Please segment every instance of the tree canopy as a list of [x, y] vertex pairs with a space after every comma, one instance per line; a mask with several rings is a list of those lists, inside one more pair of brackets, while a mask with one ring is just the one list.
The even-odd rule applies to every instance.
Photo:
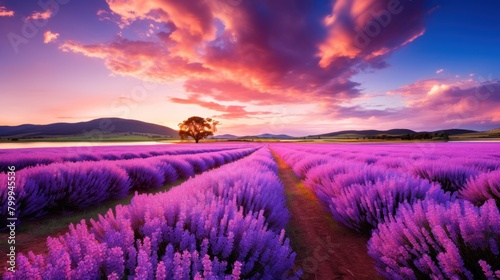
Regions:
[[191, 136], [198, 144], [199, 140], [200, 140], [209, 136], [213, 136], [217, 130], [216, 126], [220, 123], [210, 118], [204, 118], [196, 116], [193, 116], [182, 122], [178, 124], [179, 128], [179, 135], [181, 139], [185, 139]]

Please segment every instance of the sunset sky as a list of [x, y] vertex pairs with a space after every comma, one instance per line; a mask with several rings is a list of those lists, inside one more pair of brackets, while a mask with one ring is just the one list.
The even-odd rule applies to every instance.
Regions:
[[48, 0], [34, 1], [0, 0], [0, 67], [1, 125], [38, 124], [85, 121], [103, 117], [116, 117], [141, 120], [177, 128], [177, 124], [192, 115], [217, 118], [222, 123], [218, 132], [242, 135], [265, 133], [283, 133], [298, 136], [350, 129], [378, 129], [407, 128], [417, 130], [434, 130], [448, 128], [484, 130], [500, 127], [500, 2], [488, 0], [472, 1], [348, 0], [328, 1], [296, 0], [106, 0]]

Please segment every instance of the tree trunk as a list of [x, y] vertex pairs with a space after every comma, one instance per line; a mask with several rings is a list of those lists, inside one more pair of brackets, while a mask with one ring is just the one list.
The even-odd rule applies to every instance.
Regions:
[[198, 143], [199, 141], [199, 139], [195, 139], [195, 142]]

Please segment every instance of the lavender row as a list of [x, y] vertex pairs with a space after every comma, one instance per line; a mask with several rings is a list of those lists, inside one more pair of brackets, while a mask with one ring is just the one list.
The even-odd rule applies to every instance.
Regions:
[[500, 279], [500, 213], [493, 200], [488, 201], [480, 207], [476, 207], [467, 201], [457, 200], [453, 202], [441, 203], [431, 200], [426, 200], [404, 204], [395, 216], [379, 226], [373, 233], [368, 243], [369, 253], [375, 260], [377, 269], [382, 275], [389, 279]]
[[[433, 160], [420, 159], [409, 169], [407, 164], [388, 166], [339, 155], [332, 157], [301, 151], [303, 147], [279, 145], [274, 148], [315, 193], [327, 204], [335, 219], [360, 232], [371, 232], [372, 236], [368, 245], [370, 254], [376, 261], [377, 270], [389, 279], [500, 279], [500, 216], [499, 212], [500, 184], [500, 170], [493, 168], [477, 168], [487, 166], [490, 162], [481, 164], [481, 158], [471, 156], [466, 162], [475, 162], [476, 166], [471, 170], [459, 164], [440, 164]], [[386, 151], [385, 157], [378, 162], [391, 163], [391, 151]], [[450, 158], [451, 163], [459, 163], [461, 159]], [[489, 151], [481, 151], [483, 157]]]
[[487, 201], [491, 199], [495, 201], [500, 210], [500, 169], [492, 172], [482, 174], [474, 178], [469, 179], [465, 184], [464, 188], [460, 189], [458, 196], [471, 202], [476, 205], [481, 205]]
[[297, 176], [304, 179], [305, 185], [314, 191], [317, 196], [328, 208], [334, 219], [355, 230], [362, 233], [369, 233], [388, 217], [395, 214], [400, 204], [406, 202], [413, 202], [427, 198], [432, 198], [443, 202], [453, 198], [447, 194], [436, 184], [404, 174], [389, 171], [361, 163], [327, 157], [305, 152], [300, 152], [275, 145], [272, 149], [277, 152], [294, 171]]
[[384, 159], [388, 154], [392, 157], [400, 158], [406, 161], [410, 159], [415, 160], [423, 159], [430, 160], [437, 160], [441, 158], [459, 158], [474, 161], [478, 159], [483, 160], [497, 160], [497, 164], [500, 157], [500, 151], [498, 151], [498, 143], [467, 143], [461, 142], [459, 143], [424, 143], [402, 144], [353, 144], [346, 145], [340, 144], [324, 144], [320, 145], [300, 144], [293, 145], [293, 149], [300, 151], [327, 155], [349, 159], [357, 159], [362, 160], [363, 155], [369, 163], [371, 156], [376, 161], [380, 159]]
[[197, 146], [178, 144], [174, 145], [167, 145], [140, 146], [120, 146], [98, 147], [91, 147], [91, 150], [85, 149], [79, 149], [79, 147], [55, 148], [40, 148], [18, 149], [0, 150], [0, 172], [6, 172], [8, 166], [15, 166], [17, 171], [29, 167], [58, 163], [88, 161], [115, 160], [143, 158], [147, 158], [155, 156], [169, 155], [193, 154], [245, 148], [250, 145], [221, 145], [217, 144], [208, 146], [204, 145], [197, 145]]
[[49, 253], [45, 255], [19, 254], [16, 273], [6, 273], [6, 279], [49, 279], [55, 278], [78, 279], [219, 279], [285, 279], [299, 276], [291, 273], [295, 255], [286, 238], [284, 228], [290, 216], [286, 208], [283, 185], [276, 175], [276, 167], [268, 150], [263, 148], [245, 159], [202, 174], [167, 192], [151, 195], [136, 195], [129, 206], [118, 206], [96, 221], [91, 220], [91, 227], [83, 221], [77, 226], [70, 225], [70, 231], [61, 237], [47, 239]]
[[319, 145], [314, 145], [300, 144], [291, 146], [292, 149], [296, 151], [318, 154], [351, 161], [393, 169], [411, 171], [423, 163], [432, 163], [436, 165], [459, 166], [468, 169], [472, 169], [481, 172], [489, 172], [500, 169], [500, 154], [497, 143], [428, 143], [426, 144], [381, 144], [337, 145], [333, 144]]
[[[347, 162], [351, 165], [356, 163], [360, 166], [366, 165], [386, 171], [408, 174], [418, 179], [424, 179], [439, 184], [444, 191], [452, 193], [459, 192], [468, 185], [470, 189], [468, 182], [482, 174], [500, 170], [500, 154], [495, 152], [494, 144], [453, 144], [449, 146], [440, 146], [439, 151], [414, 159], [413, 155], [418, 153], [411, 152], [411, 148], [419, 148], [414, 145], [371, 145], [372, 151], [369, 150], [369, 145], [348, 145], [354, 151], [338, 152], [339, 146], [345, 149], [346, 145], [318, 145], [314, 147], [307, 145], [278, 146], [287, 149], [299, 159], [304, 155], [318, 155], [309, 162], [302, 163], [294, 170], [297, 176], [303, 178], [310, 164], [319, 165], [329, 162], [332, 158], [343, 162]], [[398, 151], [407, 151], [407, 157], [405, 158], [393, 150], [396, 146]], [[461, 148], [455, 157], [450, 156], [450, 152], [457, 148]], [[465, 156], [463, 150], [473, 152], [473, 156]], [[362, 147], [363, 154], [356, 153], [357, 147]]]
[[[254, 152], [257, 148], [244, 149], [188, 155], [168, 156], [161, 156], [144, 159], [67, 163], [61, 163], [24, 169], [16, 173], [16, 214], [18, 218], [25, 217], [41, 216], [52, 210], [53, 211], [64, 209], [81, 209], [98, 204], [106, 200], [126, 197], [133, 190], [146, 190], [158, 188], [181, 179], [187, 178], [215, 167], [237, 160]], [[0, 174], [0, 217], [7, 217], [7, 202], [8, 194], [6, 174]]]

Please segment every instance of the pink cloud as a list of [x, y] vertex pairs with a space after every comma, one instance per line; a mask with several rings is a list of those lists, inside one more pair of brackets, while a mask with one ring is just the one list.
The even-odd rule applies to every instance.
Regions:
[[53, 42], [57, 40], [60, 34], [58, 33], [54, 33], [49, 30], [45, 32], [44, 33], [44, 43], [47, 44], [51, 42]]
[[187, 76], [191, 76], [195, 77], [203, 73], [209, 72], [209, 69], [204, 68], [200, 63], [190, 63], [182, 58], [169, 56], [168, 51], [161, 47], [159, 43], [153, 42], [129, 40], [118, 36], [112, 43], [87, 45], [72, 41], [67, 41], [60, 46], [60, 49], [66, 52], [80, 53], [88, 57], [99, 58], [104, 60], [107, 67], [114, 73], [121, 75], [128, 75], [143, 79], [162, 80], [171, 80]]
[[41, 12], [37, 12], [39, 11], [34, 12], [29, 16], [25, 18], [26, 21], [31, 20], [45, 20], [50, 19], [52, 15], [52, 12], [49, 8], [48, 10]]
[[468, 125], [481, 124], [494, 124], [500, 122], [500, 117], [497, 112], [500, 105], [500, 81], [496, 80], [492, 80], [483, 82], [470, 80], [449, 81], [443, 80], [434, 80], [430, 79], [415, 82], [414, 84], [408, 85], [392, 93], [395, 94], [400, 94], [406, 97], [412, 97], [411, 102], [408, 102], [407, 106], [397, 111], [395, 116], [404, 120], [414, 120], [426, 125], [431, 124], [435, 124], [443, 127], [464, 128]]
[[262, 91], [258, 89], [247, 87], [236, 81], [224, 80], [217, 81], [209, 79], [190, 79], [185, 82], [184, 87], [187, 93], [192, 93], [198, 96], [202, 95], [206, 95], [220, 101], [236, 101], [261, 105], [267, 105], [277, 103], [294, 103], [300, 100], [297, 96], [282, 94], [274, 94], [266, 91]]
[[262, 115], [269, 115], [273, 112], [262, 111], [252, 112], [247, 111], [245, 106], [230, 105], [226, 106], [220, 104], [215, 102], [209, 101], [204, 101], [199, 99], [195, 96], [191, 96], [189, 99], [175, 98], [169, 98], [170, 102], [181, 104], [191, 104], [201, 106], [201, 107], [216, 111], [221, 112], [221, 114], [215, 115], [213, 117], [228, 119], [251, 118], [256, 118]]
[[14, 16], [15, 12], [12, 10], [7, 9], [5, 6], [0, 6], [0, 17], [10, 17]]
[[425, 79], [389, 92], [386, 98], [393, 98], [399, 96], [406, 100], [406, 104], [394, 108], [376, 107], [368, 107], [359, 105], [331, 104], [322, 106], [301, 120], [300, 123], [313, 123], [324, 118], [334, 120], [339, 129], [366, 129], [376, 127], [380, 129], [401, 128], [408, 128], [417, 130], [453, 128], [476, 128], [485, 130], [500, 126], [500, 115], [497, 111], [500, 106], [500, 80], [474, 81], [469, 79], [463, 80]]
[[425, 30], [423, 19], [424, 9], [421, 3], [412, 3], [393, 0], [384, 1], [372, 0], [358, 0], [352, 1], [340, 0], [333, 3], [331, 14], [324, 18], [324, 23], [328, 30], [328, 36], [319, 46], [320, 65], [325, 68], [341, 59], [363, 60], [367, 62], [377, 62], [380, 58], [413, 41], [424, 34]]
[[[340, 0], [317, 3], [280, 0], [272, 1], [244, 1], [236, 8], [225, 4], [224, 1], [116, 0], [108, 1], [109, 11], [98, 11], [99, 18], [116, 22], [122, 28], [128, 28], [134, 21], [143, 21], [145, 29], [142, 33], [151, 35], [149, 39], [134, 40], [118, 36], [106, 43], [90, 44], [66, 40], [61, 46], [61, 50], [103, 60], [113, 74], [163, 82], [182, 81], [187, 98], [170, 98], [173, 103], [194, 105], [217, 112], [218, 117], [228, 119], [251, 118], [272, 119], [273, 113], [265, 111], [248, 111], [250, 106], [312, 104], [316, 107], [303, 116], [293, 116], [297, 122], [316, 124], [323, 121], [344, 124], [362, 123], [369, 127], [422, 127], [435, 124], [437, 128], [462, 126], [475, 122], [491, 123], [497, 121], [498, 94], [490, 94], [486, 99], [483, 84], [469, 78], [465, 80], [440, 78], [424, 79], [391, 91], [384, 98], [398, 100], [402, 107], [388, 109], [360, 105], [350, 101], [365, 98], [359, 83], [353, 81], [353, 76], [366, 69], [387, 67], [386, 59], [396, 50], [414, 41], [425, 34], [425, 17], [429, 12], [422, 1], [373, 0]], [[498, 83], [493, 80], [483, 83], [497, 91]], [[226, 105], [231, 102], [249, 104], [249, 106]], [[443, 73], [442, 68], [435, 73]]]
[[462, 89], [473, 88], [479, 85], [481, 83], [479, 81], [475, 81], [471, 79], [460, 80], [457, 76], [456, 79], [432, 78], [419, 80], [414, 83], [403, 86], [398, 89], [392, 90], [387, 93], [390, 95], [399, 95], [404, 96], [408, 99], [421, 99], [429, 97], [427, 96], [438, 95], [441, 91], [446, 91], [450, 89]]
[[200, 43], [215, 39], [215, 28], [213, 25], [214, 16], [212, 12], [213, 8], [210, 6], [210, 2], [194, 0], [176, 1], [169, 1], [155, 0], [146, 2], [135, 0], [131, 1], [125, 0], [107, 1], [112, 13], [120, 16], [122, 22], [121, 27], [126, 26], [137, 20], [151, 20], [164, 23], [174, 23], [176, 27], [176, 32], [170, 35], [170, 39], [178, 43], [170, 48], [170, 52], [181, 57], [190, 57], [194, 54], [193, 49]]
[[[259, 1], [244, 1], [236, 8], [219, 1], [182, 1], [160, 0], [151, 1], [127, 0], [108, 1], [110, 13], [119, 17], [124, 27], [135, 21], [154, 21], [156, 26], [164, 26], [148, 41], [135, 41], [119, 37], [114, 39], [111, 43], [91, 45], [77, 42], [66, 42], [60, 47], [64, 50], [102, 59], [113, 73], [132, 76], [142, 79], [153, 79], [163, 81], [186, 80], [186, 91], [214, 98], [219, 101], [232, 100], [252, 102], [256, 104], [302, 100], [307, 96], [312, 101], [336, 104], [360, 95], [359, 83], [351, 81], [351, 77], [366, 67], [386, 68], [385, 58], [398, 48], [423, 34], [423, 17], [426, 13], [421, 2], [405, 2], [394, 9], [394, 0], [374, 1], [336, 1], [334, 5], [326, 2], [315, 8], [313, 3], [291, 4], [287, 1], [281, 0], [271, 2]], [[366, 28], [384, 14], [384, 9], [394, 12], [378, 35], [370, 37], [370, 44], [363, 48], [356, 47], [354, 41], [358, 28]], [[102, 17], [109, 12], [98, 12]]]
[[441, 68], [441, 69], [436, 70], [437, 75], [438, 74], [443, 72], [445, 70]]

